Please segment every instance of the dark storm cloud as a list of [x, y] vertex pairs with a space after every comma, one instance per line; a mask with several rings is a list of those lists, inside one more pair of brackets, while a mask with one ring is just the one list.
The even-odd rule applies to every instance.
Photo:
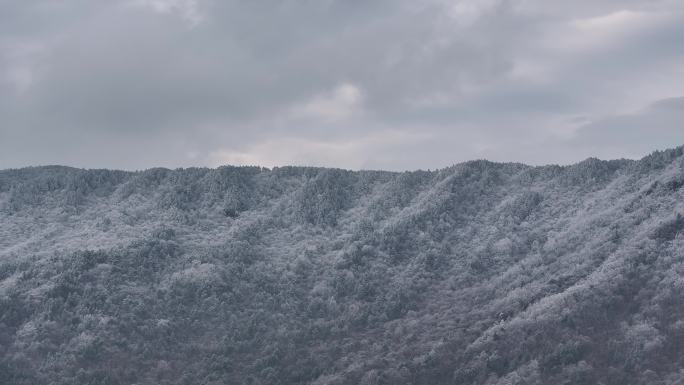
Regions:
[[[141, 168], [155, 166], [217, 165], [222, 163], [309, 164], [358, 168], [436, 168], [474, 157], [542, 163], [575, 161], [589, 155], [638, 156], [654, 148], [675, 146], [684, 140], [668, 129], [679, 116], [652, 104], [659, 100], [684, 95], [681, 44], [684, 10], [676, 1], [579, 1], [571, 3], [534, 0], [311, 1], [307, 0], [256, 1], [160, 0], [62, 1], [0, 1], [0, 168], [52, 163], [92, 167]], [[601, 151], [603, 140], [617, 134], [608, 151]], [[636, 137], [649, 132], [661, 132], [647, 141]]]

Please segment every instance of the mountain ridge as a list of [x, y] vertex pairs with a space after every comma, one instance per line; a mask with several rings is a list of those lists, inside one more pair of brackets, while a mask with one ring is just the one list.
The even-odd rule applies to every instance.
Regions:
[[19, 384], [123, 383], [382, 384], [544, 384], [548, 383], [677, 384], [683, 381], [684, 308], [678, 298], [684, 294], [683, 232], [684, 228], [684, 146], [632, 160], [603, 161], [591, 158], [570, 166], [531, 166], [473, 160], [435, 171], [390, 172], [301, 167], [260, 168], [256, 166], [129, 171], [88, 170], [51, 166], [0, 171], [0, 327], [0, 381]]

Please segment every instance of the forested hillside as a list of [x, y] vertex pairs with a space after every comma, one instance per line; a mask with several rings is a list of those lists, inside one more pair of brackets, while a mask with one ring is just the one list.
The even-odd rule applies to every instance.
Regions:
[[436, 171], [390, 172], [291, 167], [222, 167], [215, 169], [153, 169], [137, 172], [86, 170], [55, 166], [0, 171], [0, 384], [40, 384], [351, 384], [684, 384], [684, 206], [684, 147], [652, 154], [640, 161], [588, 159], [575, 165], [535, 167], [474, 161]]

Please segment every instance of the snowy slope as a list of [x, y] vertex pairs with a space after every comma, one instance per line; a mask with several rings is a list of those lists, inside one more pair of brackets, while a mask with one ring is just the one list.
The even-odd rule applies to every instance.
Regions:
[[312, 168], [223, 167], [216, 169], [152, 169], [140, 172], [77, 169], [55, 166], [0, 171], [0, 384], [458, 384], [684, 384], [684, 222], [684, 147], [652, 154], [640, 161], [589, 159], [575, 165], [535, 167], [474, 160], [442, 170], [399, 173]]

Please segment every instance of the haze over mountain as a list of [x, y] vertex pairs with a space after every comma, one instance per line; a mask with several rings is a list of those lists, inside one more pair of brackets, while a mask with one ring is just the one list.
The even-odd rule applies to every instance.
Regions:
[[0, 171], [0, 383], [5, 384], [460, 384], [684, 384], [684, 159], [684, 146], [635, 160], [587, 160], [571, 166], [532, 166], [478, 160], [435, 171], [394, 172], [295, 167], [233, 167], [147, 170], [138, 172], [79, 169], [51, 166]]

